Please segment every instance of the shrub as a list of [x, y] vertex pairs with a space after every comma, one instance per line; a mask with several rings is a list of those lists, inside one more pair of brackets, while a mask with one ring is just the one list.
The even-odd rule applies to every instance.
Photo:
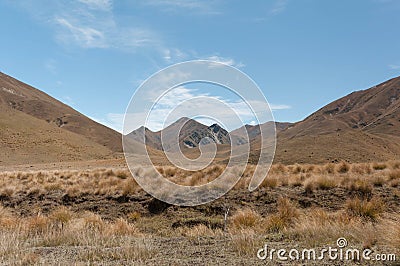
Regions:
[[125, 219], [121, 218], [120, 218], [114, 222], [110, 227], [109, 230], [110, 230], [109, 233], [111, 235], [116, 235], [120, 236], [125, 235], [131, 235], [137, 232], [133, 225], [128, 223]]
[[333, 188], [336, 187], [336, 180], [333, 178], [335, 177], [327, 176], [320, 176], [314, 179], [315, 187], [316, 188], [323, 190], [328, 190]]
[[202, 180], [204, 177], [204, 173], [201, 171], [197, 171], [193, 174], [192, 175], [189, 180], [189, 186], [194, 186], [199, 185]]
[[400, 187], [400, 179], [395, 179], [391, 181], [390, 184], [391, 187]]
[[31, 217], [27, 219], [27, 224], [26, 229], [27, 229], [29, 233], [37, 234], [44, 233], [48, 230], [50, 225], [50, 221], [49, 218], [46, 217], [39, 214], [39, 215]]
[[86, 228], [90, 230], [94, 230], [101, 231], [105, 228], [105, 225], [102, 219], [99, 215], [91, 213], [90, 213], [84, 217], [84, 223]]
[[115, 174], [113, 170], [111, 169], [109, 169], [107, 170], [102, 174], [106, 177], [115, 176]]
[[304, 189], [305, 187], [305, 192], [308, 194], [314, 193], [313, 192], [315, 188], [314, 182], [312, 180], [308, 180], [305, 184]]
[[331, 163], [327, 164], [324, 166], [324, 171], [329, 174], [333, 174], [335, 171], [335, 164]]
[[270, 232], [279, 232], [283, 230], [292, 223], [295, 219], [299, 217], [299, 212], [298, 210], [289, 199], [285, 198], [279, 198], [278, 200], [277, 213], [269, 217], [266, 222], [266, 230]]
[[365, 179], [357, 179], [350, 183], [349, 187], [347, 188], [351, 191], [360, 193], [361, 195], [366, 197], [372, 194], [372, 185]]
[[296, 187], [302, 186], [303, 182], [303, 180], [306, 178], [302, 175], [296, 175], [292, 176], [289, 180], [289, 183], [291, 186]]
[[372, 184], [377, 187], [382, 187], [384, 185], [385, 181], [385, 179], [384, 178], [380, 176], [375, 176], [377, 177], [373, 177], [371, 181]]
[[297, 164], [293, 166], [292, 170], [292, 174], [298, 174], [302, 172], [303, 170], [301, 165]]
[[125, 179], [130, 175], [125, 171], [121, 170], [116, 172], [116, 176], [121, 179]]
[[263, 181], [261, 185], [261, 187], [274, 188], [276, 188], [278, 184], [278, 179], [275, 177], [266, 177]]
[[260, 246], [261, 244], [259, 239], [254, 231], [249, 229], [244, 229], [246, 230], [242, 230], [237, 234], [231, 236], [231, 242], [232, 248], [236, 254], [237, 253], [240, 256], [253, 256], [254, 254]]
[[236, 214], [231, 217], [231, 221], [235, 228], [239, 229], [256, 227], [257, 224], [261, 219], [260, 215], [256, 212], [255, 211], [248, 208], [245, 208], [247, 209], [237, 211]]
[[377, 198], [373, 198], [369, 201], [365, 199], [355, 198], [347, 201], [345, 206], [346, 210], [350, 215], [369, 219], [374, 220], [375, 220], [383, 213], [385, 209], [385, 205], [383, 201], [381, 199]]
[[127, 215], [128, 220], [132, 221], [136, 221], [140, 219], [141, 217], [141, 213], [136, 211], [132, 212]]
[[282, 174], [286, 172], [287, 171], [286, 166], [280, 163], [277, 164], [272, 166], [271, 169], [271, 173], [278, 173]]
[[342, 174], [346, 173], [350, 170], [350, 166], [346, 161], [345, 163], [344, 161], [340, 163], [337, 167], [337, 172]]
[[387, 165], [384, 163], [374, 163], [372, 166], [374, 170], [383, 170], [387, 168]]
[[165, 173], [166, 177], [172, 177], [176, 174], [177, 170], [175, 167], [169, 167], [164, 170], [164, 175]]
[[73, 215], [73, 214], [70, 210], [63, 206], [55, 210], [50, 214], [49, 218], [58, 225], [62, 225], [60, 226], [62, 227], [66, 224], [72, 219]]
[[390, 180], [399, 179], [400, 179], [400, 170], [393, 170], [391, 171], [390, 171], [388, 175]]
[[370, 164], [366, 163], [362, 163], [364, 164], [356, 164], [351, 167], [351, 171], [354, 173], [359, 174], [371, 174], [372, 170]]

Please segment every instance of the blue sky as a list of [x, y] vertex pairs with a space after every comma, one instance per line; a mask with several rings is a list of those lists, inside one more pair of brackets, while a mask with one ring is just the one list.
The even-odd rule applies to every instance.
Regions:
[[153, 73], [174, 63], [196, 59], [210, 59], [220, 61], [239, 68], [247, 74], [258, 84], [270, 103], [277, 121], [296, 121], [301, 120], [324, 105], [355, 90], [365, 89], [400, 74], [400, 0], [339, 0], [333, 1], [306, 0], [232, 1], [162, 0], [74, 0], [70, 1], [24, 0], [20, 1], [0, 0], [0, 25], [2, 36], [0, 40], [0, 70], [40, 89], [73, 107], [84, 114], [118, 130], [122, 128], [122, 116], [135, 89]]

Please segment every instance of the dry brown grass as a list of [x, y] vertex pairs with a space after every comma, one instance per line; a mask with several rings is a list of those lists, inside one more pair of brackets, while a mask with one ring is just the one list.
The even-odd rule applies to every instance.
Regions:
[[377, 198], [372, 198], [371, 200], [356, 198], [352, 199], [349, 199], [346, 203], [345, 209], [350, 215], [363, 218], [368, 219], [375, 221], [382, 215], [385, 210], [385, 204], [381, 199]]
[[[79, 197], [83, 195], [98, 195], [107, 196], [132, 195], [141, 190], [128, 170], [124, 168], [100, 168], [90, 170], [78, 171], [70, 170], [14, 172], [6, 172], [0, 173], [0, 196], [12, 197], [19, 193], [28, 193], [40, 195], [44, 195], [49, 192], [66, 193], [71, 197]], [[287, 166], [280, 164], [274, 165], [260, 187], [272, 189], [282, 186], [298, 187], [303, 186], [308, 192], [317, 189], [329, 189], [339, 186], [350, 190], [368, 194], [372, 186], [387, 186], [397, 187], [400, 181], [400, 162], [394, 161], [385, 163], [372, 163], [350, 164], [343, 162], [336, 164], [330, 163], [323, 165], [291, 165]], [[224, 166], [218, 165], [212, 165], [204, 170], [192, 172], [169, 166], [156, 168], [165, 177], [178, 184], [194, 186], [205, 184], [217, 178], [225, 170]], [[255, 170], [255, 166], [249, 165], [243, 174], [243, 178], [237, 184], [236, 189], [246, 188]]]
[[341, 174], [347, 173], [350, 169], [350, 165], [346, 162], [341, 162], [338, 166], [337, 164], [336, 171]]
[[266, 177], [263, 181], [261, 185], [261, 187], [270, 188], [272, 189], [277, 187], [278, 185], [278, 178], [274, 177]]
[[387, 164], [385, 163], [373, 163], [372, 166], [374, 170], [383, 170], [387, 168]]
[[261, 216], [253, 210], [248, 208], [241, 210], [238, 211], [232, 216], [230, 220], [234, 228], [237, 229], [254, 228], [257, 224], [261, 222]]
[[316, 188], [318, 189], [327, 190], [331, 189], [337, 186], [337, 178], [336, 178], [332, 176], [321, 176], [323, 175], [319, 176], [309, 181], [314, 183]]
[[118, 260], [131, 262], [131, 263], [143, 261], [151, 256], [152, 250], [150, 246], [141, 244], [137, 245], [131, 244], [138, 241], [143, 243], [144, 236], [134, 225], [121, 218], [114, 221], [103, 221], [98, 215], [91, 213], [74, 213], [64, 207], [55, 210], [47, 216], [40, 214], [29, 217], [18, 217], [14, 215], [6, 208], [0, 207], [0, 240], [2, 244], [0, 248], [0, 256], [2, 259], [2, 263], [11, 264], [20, 264], [27, 265], [39, 263], [40, 264], [47, 264], [40, 255], [34, 253], [34, 250], [49, 247], [68, 248], [72, 248], [76, 249], [76, 256], [72, 258], [70, 263], [75, 261], [83, 263], [99, 261]]
[[398, 169], [394, 170], [391, 170], [388, 174], [389, 179], [391, 180], [400, 179], [400, 170], [396, 170]]
[[122, 195], [131, 195], [136, 193], [141, 189], [134, 180], [127, 169], [95, 169], [84, 171], [65, 171], [11, 172], [6, 172], [0, 173], [0, 195], [11, 197], [16, 194], [21, 193], [30, 193], [39, 195], [43, 195], [49, 192], [54, 192], [65, 193], [72, 197], [79, 197], [84, 194], [95, 195], [115, 196]]
[[203, 224], [199, 224], [192, 227], [182, 227], [178, 229], [178, 233], [182, 235], [183, 236], [188, 237], [192, 239], [199, 237], [213, 237], [222, 236], [224, 232], [220, 229], [212, 229], [209, 227]]
[[277, 213], [270, 216], [266, 219], [264, 226], [266, 231], [269, 232], [279, 232], [287, 228], [299, 215], [300, 214], [298, 209], [297, 208], [289, 199], [285, 198], [280, 198], [277, 203]]
[[368, 182], [368, 180], [364, 178], [360, 179], [357, 178], [357, 179], [350, 180], [350, 182], [348, 185], [348, 190], [359, 193], [361, 197], [367, 197], [371, 195], [373, 188], [370, 182]]
[[250, 229], [243, 229], [236, 232], [237, 233], [231, 235], [230, 243], [231, 247], [235, 253], [242, 257], [254, 256], [255, 252], [263, 245], [262, 240], [259, 236], [254, 230]]
[[[212, 217], [192, 218], [195, 213], [178, 208], [183, 223], [176, 228], [172, 228], [170, 218], [175, 214], [176, 208], [166, 215], [152, 216], [142, 213], [142, 209], [131, 209], [119, 217], [110, 218], [102, 216], [98, 213], [84, 212], [73, 212], [70, 208], [62, 207], [51, 209], [44, 213], [39, 209], [31, 210], [32, 216], [18, 216], [14, 210], [0, 206], [0, 257], [5, 259], [5, 263], [46, 264], [42, 257], [31, 250], [39, 248], [50, 247], [64, 249], [68, 247], [77, 247], [77, 261], [94, 264], [115, 260], [128, 261], [134, 263], [146, 261], [153, 252], [152, 246], [144, 240], [150, 237], [168, 237], [173, 236], [186, 237], [199, 243], [198, 239], [206, 237], [213, 239], [229, 239], [229, 247], [241, 256], [254, 255], [255, 250], [261, 247], [266, 238], [279, 239], [286, 242], [293, 241], [297, 244], [317, 246], [344, 236], [353, 243], [367, 247], [387, 245], [400, 249], [400, 216], [390, 213], [396, 204], [384, 197], [380, 199], [375, 196], [389, 188], [400, 196], [396, 188], [400, 186], [400, 162], [350, 164], [342, 162], [338, 164], [312, 165], [274, 165], [269, 174], [262, 184], [261, 190], [251, 195], [258, 198], [258, 192], [268, 193], [274, 197], [268, 210], [259, 211], [260, 205], [244, 202], [236, 203], [234, 215], [228, 217], [227, 230], [223, 231], [223, 211], [215, 208], [218, 213]], [[126, 168], [104, 168], [100, 169], [78, 171], [70, 170], [13, 172], [0, 173], [0, 195], [7, 199], [31, 194], [38, 198], [48, 194], [57, 195], [67, 195], [78, 199], [92, 195], [103, 198], [134, 195], [141, 190]], [[188, 172], [168, 166], [158, 168], [159, 172], [178, 184], [200, 185], [215, 179], [225, 168], [221, 166], [213, 165], [206, 169], [196, 172]], [[344, 203], [328, 205], [330, 200], [321, 202], [321, 208], [315, 208], [314, 199], [329, 197], [336, 193], [345, 197], [350, 195], [354, 198]], [[246, 189], [255, 167], [249, 165], [235, 189], [239, 190]], [[305, 207], [298, 197], [309, 197], [314, 207]], [[275, 201], [280, 196], [290, 196], [292, 200], [280, 197], [275, 207]], [[247, 207], [238, 209], [238, 205]]]

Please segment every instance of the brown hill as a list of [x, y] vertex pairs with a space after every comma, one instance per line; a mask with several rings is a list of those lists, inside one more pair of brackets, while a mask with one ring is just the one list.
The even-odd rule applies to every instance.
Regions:
[[[143, 143], [144, 139], [147, 146], [160, 150], [177, 150], [176, 141], [173, 137], [176, 137], [176, 132], [179, 132], [179, 148], [197, 148], [202, 140], [206, 144], [212, 142], [223, 145], [224, 144], [230, 144], [229, 133], [218, 125], [216, 124], [209, 126], [209, 127], [189, 118], [183, 117], [160, 131], [154, 132], [143, 126], [127, 135], [136, 141]], [[163, 148], [161, 137], [164, 141], [164, 146]]]
[[52, 162], [97, 159], [109, 158], [115, 156], [115, 152], [122, 152], [121, 135], [115, 131], [95, 122], [66, 105], [44, 93], [7, 75], [0, 73], [0, 151], [0, 165], [45, 163]]
[[[247, 132], [250, 143], [254, 144], [259, 142], [261, 140], [261, 136], [260, 135], [262, 129], [265, 133], [271, 132], [272, 127], [271, 123], [274, 123], [272, 122], [268, 122], [258, 125], [246, 125], [230, 132], [235, 144], [239, 145], [245, 142], [247, 138], [243, 135]], [[275, 122], [275, 128], [276, 134], [280, 133], [282, 131], [293, 125], [293, 123], [283, 122]]]
[[281, 132], [278, 136], [278, 147], [276, 155], [276, 161], [286, 163], [321, 162], [345, 160], [353, 162], [374, 161], [381, 161], [399, 158], [400, 154], [400, 77], [390, 80], [366, 90], [354, 92], [325, 106], [302, 121]]
[[115, 152], [122, 152], [121, 134], [111, 129], [92, 120], [68, 106], [50, 96], [43, 92], [0, 72], [0, 107], [13, 109], [47, 122], [65, 130], [76, 133]]
[[90, 140], [84, 136], [65, 130], [40, 119], [31, 116], [11, 108], [0, 105], [0, 165], [33, 164], [40, 163], [97, 159], [109, 158], [112, 154], [111, 150]]

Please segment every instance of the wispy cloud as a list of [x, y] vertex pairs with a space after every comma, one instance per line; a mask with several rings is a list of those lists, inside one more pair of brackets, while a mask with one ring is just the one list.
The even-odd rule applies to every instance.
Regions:
[[276, 0], [276, 1], [273, 6], [270, 12], [272, 15], [276, 15], [283, 12], [286, 8], [288, 4], [288, 0]]
[[[245, 102], [241, 100], [236, 100], [218, 96], [213, 96], [207, 93], [201, 92], [195, 89], [188, 88], [183, 86], [179, 86], [165, 94], [154, 106], [150, 114], [140, 113], [128, 113], [126, 117], [129, 124], [125, 125], [124, 133], [128, 133], [142, 126], [143, 117], [148, 117], [146, 126], [152, 130], [156, 131], [161, 129], [182, 117], [203, 117], [196, 120], [203, 123], [210, 125], [216, 121], [221, 121], [224, 127], [230, 131], [240, 127], [244, 124], [248, 124], [254, 121], [258, 118], [262, 120], [268, 116], [263, 115], [267, 109], [265, 102], [256, 100]], [[123, 118], [123, 115], [112, 114], [107, 116], [105, 124], [110, 125], [115, 124]], [[277, 104], [271, 104], [270, 107], [272, 111], [282, 110], [291, 108], [287, 105]], [[216, 120], [206, 118], [208, 117], [216, 118]], [[255, 109], [250, 109], [249, 104]], [[258, 121], [262, 123], [267, 121]], [[119, 129], [118, 130], [122, 129], [122, 125]]]
[[181, 49], [175, 48], [163, 48], [162, 51], [162, 56], [165, 61], [165, 62], [170, 63], [179, 62], [187, 59], [191, 56], [186, 52], [182, 51]]
[[233, 58], [223, 57], [217, 55], [213, 55], [211, 56], [206, 57], [202, 58], [198, 58], [200, 59], [204, 59], [214, 61], [239, 68], [246, 66], [241, 62], [236, 62]]
[[282, 110], [291, 109], [291, 106], [287, 105], [279, 104], [278, 105], [274, 104], [270, 104], [270, 107], [272, 111]]
[[393, 70], [397, 70], [400, 69], [400, 65], [398, 64], [392, 64], [388, 65], [389, 68]]
[[101, 118], [95, 117], [88, 117], [91, 119], [97, 122], [115, 130], [121, 133], [122, 133], [123, 126], [124, 114], [114, 113], [108, 113], [105, 117]]
[[[152, 28], [146, 28], [144, 23], [139, 23], [126, 25], [116, 20], [113, 8], [114, 4], [112, 0], [76, 0], [68, 2], [60, 1], [52, 1], [47, 4], [36, 4], [31, 0], [22, 0], [16, 4], [24, 9], [36, 19], [50, 26], [54, 31], [54, 38], [61, 45], [67, 48], [98, 49], [113, 49], [131, 53], [147, 51], [157, 68], [161, 68], [165, 64], [171, 64], [187, 60], [200, 59], [205, 59], [217, 61], [222, 63], [240, 68], [245, 65], [229, 57], [225, 57], [218, 54], [203, 56], [192, 50], [186, 50], [179, 47], [171, 46], [163, 34]], [[138, 0], [136, 3], [153, 8], [170, 9], [181, 12], [215, 13], [220, 0], [214, 0], [209, 2], [194, 0], [154, 0], [144, 1]]]
[[49, 59], [45, 61], [44, 66], [46, 70], [53, 74], [56, 74], [57, 70], [56, 65], [56, 61], [53, 59]]
[[190, 0], [146, 0], [141, 2], [146, 5], [156, 7], [165, 12], [171, 13], [175, 13], [186, 12], [181, 14], [189, 13], [187, 12], [192, 13], [204, 15], [217, 15], [222, 13], [216, 8], [216, 3], [219, 1], [212, 1]]
[[137, 48], [149, 47], [157, 51], [158, 54], [161, 54], [164, 46], [159, 34], [154, 30], [137, 25], [133, 25], [125, 26], [118, 24], [113, 13], [113, 2], [110, 0], [85, 0], [63, 1], [52, 1], [40, 4], [30, 0], [22, 0], [15, 4], [28, 12], [32, 17], [54, 29], [55, 37], [56, 41], [64, 46], [74, 46], [86, 49], [94, 48], [107, 49], [116, 49], [133, 52], [136, 52]]
[[77, 0], [80, 2], [87, 5], [88, 7], [92, 9], [96, 9], [110, 11], [112, 8], [112, 1], [110, 0]]
[[55, 22], [60, 25], [62, 29], [60, 29], [56, 37], [58, 41], [59, 41], [67, 45], [73, 43], [78, 45], [84, 48], [104, 48], [108, 47], [107, 41], [103, 32], [92, 27], [80, 25], [78, 21], [76, 24], [74, 24], [66, 18], [56, 17]]

